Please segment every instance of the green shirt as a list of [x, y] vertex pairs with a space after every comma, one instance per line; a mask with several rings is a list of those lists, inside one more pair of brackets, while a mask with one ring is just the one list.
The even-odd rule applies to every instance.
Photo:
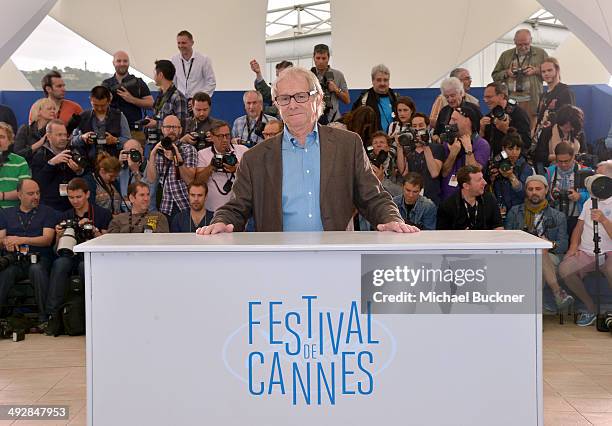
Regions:
[[[25, 178], [31, 178], [31, 174], [30, 169], [26, 161], [23, 157], [13, 153], [10, 153], [7, 160], [0, 168], [0, 192], [8, 192], [16, 190], [18, 181]], [[0, 207], [5, 208], [19, 205], [19, 200], [4, 200], [0, 202]]]

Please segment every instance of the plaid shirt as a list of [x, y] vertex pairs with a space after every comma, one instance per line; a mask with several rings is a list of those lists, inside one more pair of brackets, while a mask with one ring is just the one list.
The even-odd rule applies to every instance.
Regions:
[[183, 94], [174, 86], [171, 86], [168, 91], [174, 90], [170, 97], [162, 104], [165, 92], [160, 91], [154, 105], [155, 114], [160, 116], [161, 121], [157, 124], [161, 127], [161, 122], [166, 116], [175, 115], [180, 120], [182, 128], [185, 129], [189, 115], [188, 112], [187, 100]]
[[[189, 208], [188, 193], [187, 186], [180, 176], [178, 168], [174, 166], [174, 163], [168, 160], [162, 155], [158, 155], [155, 161], [156, 169], [161, 187], [163, 192], [161, 203], [159, 210], [163, 213], [169, 215], [172, 213], [173, 206], [175, 203], [180, 211], [184, 210]], [[185, 167], [195, 168], [197, 164], [197, 151], [194, 146], [179, 141], [176, 145], [180, 151]]]

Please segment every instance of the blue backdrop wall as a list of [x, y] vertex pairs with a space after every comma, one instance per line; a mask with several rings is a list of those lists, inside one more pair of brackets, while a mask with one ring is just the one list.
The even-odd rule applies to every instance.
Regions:
[[[585, 126], [588, 142], [607, 136], [612, 120], [612, 88], [607, 85], [573, 85], [577, 105], [585, 112]], [[234, 119], [244, 114], [241, 91], [218, 91], [214, 93], [212, 113], [214, 117], [225, 120], [232, 123]], [[27, 91], [0, 91], [0, 103], [7, 105], [13, 109], [20, 125], [26, 122], [31, 104], [41, 96], [41, 92]], [[435, 99], [440, 93], [438, 89], [394, 89], [400, 94], [410, 96], [415, 102], [419, 110], [428, 114]], [[71, 91], [66, 94], [67, 98], [76, 101], [85, 109], [90, 109], [87, 91]], [[481, 100], [482, 111], [486, 114], [487, 108], [482, 99], [484, 88], [472, 88], [471, 94]], [[351, 101], [356, 100], [363, 89], [350, 90]], [[351, 105], [341, 105], [341, 113], [350, 110]]]

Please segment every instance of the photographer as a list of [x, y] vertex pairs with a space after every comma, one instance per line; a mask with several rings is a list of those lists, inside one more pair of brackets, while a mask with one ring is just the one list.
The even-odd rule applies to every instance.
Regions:
[[568, 142], [573, 148], [575, 154], [586, 151], [586, 147], [585, 136], [583, 131], [584, 115], [582, 110], [572, 105], [567, 105], [560, 108], [556, 115], [556, 123], [543, 131], [540, 137], [542, 144], [548, 146], [548, 161], [554, 161], [555, 157], [554, 151], [556, 146], [562, 142]]
[[194, 146], [198, 151], [209, 146], [210, 131], [217, 119], [210, 117], [211, 107], [211, 99], [209, 95], [203, 92], [197, 92], [192, 99], [192, 106], [193, 116], [188, 119], [185, 131], [185, 135], [179, 140]]
[[366, 152], [372, 166], [373, 171], [383, 186], [383, 188], [393, 196], [401, 195], [401, 186], [397, 183], [398, 175], [396, 166], [397, 158], [396, 148], [392, 144], [392, 139], [385, 133], [381, 131], [377, 131], [372, 136], [371, 145], [366, 148]]
[[553, 293], [557, 309], [548, 309], [554, 311], [563, 309], [573, 302], [573, 297], [568, 295], [560, 286], [557, 278], [556, 269], [560, 262], [562, 256], [568, 248], [568, 238], [566, 220], [564, 215], [550, 206], [546, 198], [548, 190], [548, 183], [542, 175], [533, 175], [527, 178], [525, 186], [525, 198], [523, 204], [516, 205], [510, 209], [507, 216], [505, 229], [512, 230], [521, 230], [544, 239], [553, 243], [553, 249], [543, 249], [542, 266], [544, 282], [549, 286]]
[[442, 230], [503, 230], [503, 221], [495, 197], [489, 192], [485, 192], [486, 182], [483, 176], [482, 169], [479, 165], [467, 165], [460, 168], [457, 172], [457, 182], [460, 189], [442, 202], [438, 209], [437, 216], [437, 229]]
[[403, 194], [394, 198], [396, 204], [405, 223], [415, 226], [422, 230], [436, 230], [436, 225], [437, 206], [431, 200], [419, 194], [423, 188], [423, 179], [420, 174], [413, 172], [409, 172], [404, 177], [403, 190]]
[[121, 169], [118, 177], [119, 189], [123, 202], [121, 206], [121, 211], [125, 212], [129, 210], [129, 206], [127, 190], [130, 184], [134, 182], [144, 182], [149, 185], [151, 200], [150, 211], [157, 211], [155, 200], [152, 196], [155, 192], [155, 188], [156, 184], [152, 184], [146, 180], [146, 161], [141, 143], [134, 139], [130, 139], [125, 143], [122, 151], [120, 152], [119, 159], [121, 163]]
[[81, 151], [87, 159], [91, 168], [95, 165], [96, 159], [99, 152], [105, 151], [117, 158], [123, 143], [131, 137], [128, 121], [121, 111], [109, 107], [112, 96], [110, 91], [105, 86], [95, 86], [90, 93], [90, 99], [92, 110], [88, 110], [81, 113], [79, 125], [72, 135], [72, 145]]
[[382, 64], [372, 67], [371, 73], [372, 87], [361, 93], [358, 99], [353, 103], [352, 110], [353, 111], [362, 106], [368, 106], [372, 108], [375, 113], [377, 118], [376, 123], [376, 130], [380, 130], [387, 132], [390, 125], [393, 121], [393, 114], [396, 109], [397, 95], [394, 91], [390, 89], [390, 72], [389, 68]]
[[[593, 324], [596, 319], [596, 307], [591, 297], [584, 287], [583, 279], [587, 273], [595, 270], [595, 241], [594, 222], [598, 222], [599, 252], [599, 266], [607, 280], [608, 286], [612, 281], [612, 197], [603, 198], [597, 198], [598, 206], [593, 209], [593, 196], [585, 204], [571, 238], [568, 250], [559, 267], [559, 276], [581, 301], [586, 305], [587, 311], [581, 314], [577, 322], [578, 326], [587, 326]], [[610, 178], [612, 178], [612, 166], [609, 164], [597, 170], [605, 172], [604, 177], [607, 181], [605, 192], [610, 192]]]
[[[455, 68], [450, 72], [449, 77], [455, 77], [463, 83], [465, 101], [473, 104], [479, 107], [479, 100], [470, 94], [469, 91], [471, 88], [472, 79], [469, 70], [462, 68]], [[432, 128], [435, 128], [439, 114], [442, 108], [449, 104], [444, 96], [441, 92], [436, 98], [432, 106], [429, 118]]]
[[263, 135], [263, 130], [266, 123], [276, 118], [263, 113], [263, 99], [261, 93], [253, 90], [244, 92], [243, 99], [246, 115], [239, 117], [234, 121], [232, 128], [232, 137], [239, 140], [239, 143], [249, 147], [251, 147], [264, 140]]
[[466, 98], [464, 86], [462, 82], [457, 77], [450, 77], [441, 81], [440, 90], [441, 94], [447, 102], [447, 105], [441, 108], [436, 120], [436, 124], [434, 128], [434, 141], [439, 142], [439, 136], [450, 122], [451, 116], [456, 108], [468, 107], [475, 111], [478, 113], [477, 122], [479, 122], [482, 116], [479, 105], [469, 102]]
[[178, 118], [182, 129], [185, 128], [189, 113], [187, 100], [184, 94], [173, 83], [176, 73], [175, 65], [170, 60], [155, 60], [154, 80], [157, 87], [159, 87], [159, 91], [153, 106], [153, 117], [146, 117], [146, 121], [143, 124], [144, 128], [151, 131], [160, 130], [161, 125], [166, 117], [172, 115]]
[[19, 204], [16, 188], [18, 180], [32, 177], [27, 163], [24, 158], [11, 152], [11, 146], [13, 142], [13, 129], [8, 123], [0, 122], [0, 208], [5, 208], [15, 206]]
[[573, 92], [569, 86], [560, 82], [560, 66], [558, 60], [552, 57], [548, 57], [541, 64], [540, 69], [542, 78], [547, 85], [547, 91], [541, 97], [537, 111], [537, 121], [534, 132], [534, 141], [539, 140], [541, 132], [546, 128], [550, 127], [556, 123], [555, 113], [562, 107], [566, 105], [575, 105], [575, 97]]
[[[278, 109], [273, 103], [271, 92], [271, 88], [263, 77], [260, 66], [256, 59], [250, 60], [250, 68], [256, 75], [254, 86], [255, 90], [259, 92], [262, 96], [264, 104], [264, 113], [273, 116], [279, 116]], [[289, 61], [284, 60], [276, 64], [275, 69], [276, 78], [284, 69], [293, 66], [293, 63]]]
[[211, 129], [211, 138], [214, 145], [203, 150], [198, 153], [197, 170], [198, 179], [208, 184], [208, 194], [205, 205], [209, 222], [216, 210], [227, 202], [231, 196], [233, 183], [235, 178], [235, 173], [244, 153], [249, 149], [246, 146], [233, 144], [230, 139], [231, 135], [228, 123], [220, 121]]
[[531, 45], [532, 41], [531, 32], [527, 29], [519, 29], [514, 35], [515, 48], [504, 51], [499, 58], [497, 63], [491, 74], [493, 81], [505, 83], [509, 89], [511, 98], [516, 99], [521, 107], [526, 111], [530, 118], [531, 123], [535, 125], [535, 116], [539, 99], [543, 91], [543, 86], [542, 79], [540, 75], [540, 66], [548, 56], [545, 50]]
[[410, 172], [415, 172], [419, 174], [423, 177], [423, 182], [424, 196], [433, 201], [438, 206], [440, 201], [441, 175], [441, 171], [445, 155], [444, 149], [442, 145], [436, 143], [432, 143], [429, 128], [429, 119], [425, 114], [418, 112], [412, 116], [409, 132], [411, 137], [402, 137], [401, 134], [395, 137], [398, 141], [397, 146], [397, 165], [400, 175], [404, 176]]
[[566, 142], [561, 142], [555, 148], [555, 163], [546, 169], [546, 175], [548, 186], [550, 190], [549, 197], [552, 207], [560, 211], [566, 216], [568, 231], [568, 235], [571, 235], [585, 202], [589, 196], [586, 188], [580, 188], [579, 181], [580, 181], [579, 172], [588, 168], [582, 166], [575, 161], [575, 155], [574, 150], [570, 144]]
[[502, 151], [497, 155], [492, 158], [489, 168], [489, 173], [492, 185], [493, 192], [498, 202], [502, 217], [514, 206], [523, 203], [525, 198], [524, 188], [528, 177], [534, 174], [533, 169], [521, 155], [521, 151], [523, 147], [523, 141], [517, 131], [511, 126], [501, 141]]
[[480, 136], [489, 142], [493, 156], [498, 155], [502, 149], [501, 142], [510, 127], [515, 128], [522, 140], [522, 146], [525, 152], [530, 148], [532, 142], [530, 135], [530, 119], [526, 112], [520, 107], [516, 103], [513, 99], [508, 100], [508, 87], [503, 83], [495, 82], [487, 85], [484, 92], [484, 100], [490, 110], [488, 115], [480, 119]]
[[108, 233], [169, 233], [168, 221], [165, 215], [159, 212], [149, 212], [150, 196], [148, 185], [143, 182], [134, 182], [128, 186], [128, 197], [131, 207], [130, 212], [121, 213], [113, 217], [108, 228]]
[[91, 191], [90, 198], [90, 202], [95, 204], [110, 211], [112, 215], [118, 214], [122, 211], [122, 207], [125, 203], [119, 189], [117, 178], [121, 170], [121, 164], [118, 159], [105, 152], [101, 152], [96, 160], [95, 171], [85, 177]]
[[459, 169], [465, 165], [478, 166], [485, 171], [490, 157], [490, 148], [488, 142], [479, 136], [477, 132], [481, 115], [479, 111], [469, 103], [465, 102], [461, 108], [456, 108], [451, 115], [449, 125], [444, 127], [440, 137], [443, 142], [446, 158], [442, 167], [442, 173], [443, 179], [441, 189], [441, 199], [445, 200], [460, 189], [456, 174]]
[[169, 221], [178, 212], [189, 208], [188, 200], [187, 185], [193, 181], [196, 171], [197, 151], [193, 146], [177, 140], [182, 130], [179, 119], [172, 115], [165, 118], [162, 125], [163, 140], [157, 143], [150, 153], [146, 170], [148, 182], [154, 182], [159, 178], [162, 195], [159, 211], [166, 215]]
[[400, 133], [408, 130], [411, 126], [411, 119], [416, 110], [416, 106], [411, 98], [407, 96], [399, 96], [397, 99], [396, 108], [394, 112], [394, 121], [390, 125], [387, 132], [389, 136], [395, 136]]
[[134, 122], [142, 119], [144, 110], [152, 108], [154, 103], [153, 98], [149, 89], [142, 79], [128, 73], [130, 63], [128, 54], [123, 51], [117, 51], [113, 56], [113, 65], [115, 70], [115, 74], [102, 82], [102, 86], [106, 87], [112, 94], [112, 100], [109, 106], [122, 112], [126, 119], [130, 129], [134, 129]]
[[19, 129], [15, 138], [15, 142], [13, 148], [13, 152], [18, 155], [24, 157], [29, 164], [31, 163], [34, 153], [42, 147], [45, 141], [46, 125], [52, 120], [56, 118], [57, 112], [55, 103], [46, 97], [35, 102], [32, 108], [32, 122], [28, 125], [24, 124]]
[[49, 271], [52, 261], [51, 245], [53, 241], [57, 212], [47, 206], [39, 205], [40, 199], [40, 192], [38, 184], [33, 179], [20, 179], [17, 185], [17, 192], [20, 202], [19, 206], [4, 209], [0, 215], [0, 239], [4, 247], [3, 268], [0, 272], [0, 305], [6, 305], [8, 292], [18, 281], [29, 278], [35, 290], [35, 295], [39, 311], [38, 313], [40, 324], [39, 328], [44, 331], [48, 317], [45, 307], [48, 292], [49, 280]]
[[46, 141], [41, 149], [36, 152], [32, 161], [32, 176], [40, 186], [40, 203], [49, 206], [58, 211], [64, 211], [70, 208], [66, 188], [69, 181], [74, 178], [83, 174], [86, 161], [81, 157], [80, 153], [68, 148], [68, 137], [66, 128], [62, 121], [56, 119], [47, 123], [46, 136]]
[[[67, 185], [68, 199], [72, 207], [61, 214], [55, 229], [56, 239], [56, 245], [62, 246], [62, 238], [67, 227], [74, 227], [76, 240], [67, 240], [68, 246], [79, 244], [102, 235], [107, 232], [112, 216], [110, 211], [98, 205], [89, 203], [90, 194], [87, 182], [81, 178], [74, 178]], [[71, 275], [78, 273], [83, 283], [85, 282], [84, 271], [84, 253], [73, 253], [64, 255], [60, 254], [55, 260], [51, 268], [49, 287], [45, 311], [52, 316], [57, 315], [64, 302], [64, 297]]]
[[310, 69], [318, 78], [324, 93], [324, 112], [319, 121], [320, 124], [325, 125], [340, 119], [339, 100], [346, 104], [350, 104], [350, 98], [346, 81], [342, 72], [329, 66], [330, 52], [329, 47], [324, 44], [319, 44], [314, 46], [313, 55], [313, 62], [315, 66]]

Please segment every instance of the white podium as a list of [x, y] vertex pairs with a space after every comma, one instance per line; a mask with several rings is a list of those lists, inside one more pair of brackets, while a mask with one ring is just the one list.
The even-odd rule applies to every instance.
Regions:
[[[238, 233], [205, 237], [187, 234], [109, 234], [76, 247], [86, 255], [88, 425], [383, 425], [543, 425], [541, 296], [541, 249], [551, 247], [547, 242], [519, 231], [438, 231], [407, 234], [364, 232], [294, 233]], [[391, 303], [373, 308], [360, 303], [363, 295], [394, 290], [401, 274], [375, 272], [393, 269], [393, 265], [410, 265], [411, 271], [454, 271], [478, 267], [485, 258], [486, 291], [491, 294], [504, 290], [524, 293], [523, 304], [501, 303]], [[413, 288], [441, 294], [447, 286], [454, 295], [465, 294], [469, 284], [463, 285], [455, 272], [453, 284], [433, 282]], [[437, 307], [448, 313], [427, 313]], [[387, 281], [372, 285], [376, 276]]]

